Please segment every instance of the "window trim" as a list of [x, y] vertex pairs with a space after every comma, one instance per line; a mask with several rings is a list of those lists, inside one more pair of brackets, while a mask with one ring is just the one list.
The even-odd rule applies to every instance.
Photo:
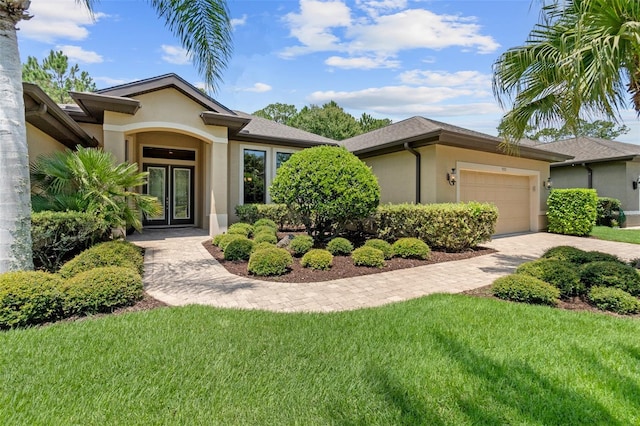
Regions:
[[239, 144], [239, 171], [238, 175], [239, 181], [239, 196], [238, 200], [240, 205], [244, 205], [244, 150], [253, 150], [266, 152], [265, 165], [265, 192], [266, 190], [265, 204], [271, 204], [272, 202], [269, 190], [276, 173], [276, 153], [291, 153], [291, 154], [301, 151], [295, 149], [280, 147], [245, 144]]

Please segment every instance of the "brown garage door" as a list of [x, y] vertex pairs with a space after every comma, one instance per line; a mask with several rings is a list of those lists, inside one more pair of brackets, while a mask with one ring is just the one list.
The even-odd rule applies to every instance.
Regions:
[[460, 197], [461, 201], [493, 202], [499, 208], [499, 216], [496, 227], [496, 234], [501, 234], [530, 231], [530, 200], [529, 177], [523, 176], [467, 171], [461, 171], [460, 182]]

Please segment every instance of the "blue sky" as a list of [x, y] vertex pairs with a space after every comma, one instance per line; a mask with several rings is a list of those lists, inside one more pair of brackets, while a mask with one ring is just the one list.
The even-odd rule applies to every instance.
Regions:
[[[385, 0], [322, 1], [318, 0], [230, 0], [228, 4], [234, 24], [233, 54], [214, 97], [228, 107], [250, 113], [271, 103], [280, 102], [301, 106], [334, 100], [356, 117], [365, 112], [379, 118], [390, 118], [395, 121], [419, 115], [494, 135], [502, 112], [491, 93], [491, 65], [504, 50], [523, 43], [538, 18], [539, 2], [528, 0], [419, 1]], [[202, 81], [178, 42], [157, 18], [153, 9], [142, 0], [103, 0], [95, 6], [95, 21], [73, 0], [32, 0], [30, 11], [34, 18], [20, 24], [19, 39], [22, 60], [31, 55], [41, 59], [52, 49], [61, 50], [90, 74], [101, 88], [172, 72], [199, 86]], [[640, 122], [632, 110], [623, 111], [624, 123], [633, 130], [618, 140], [640, 144]]]

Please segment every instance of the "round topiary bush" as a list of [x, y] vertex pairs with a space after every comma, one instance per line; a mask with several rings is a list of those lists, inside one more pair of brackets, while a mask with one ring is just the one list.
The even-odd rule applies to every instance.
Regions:
[[521, 265], [516, 269], [516, 273], [532, 276], [550, 284], [559, 289], [561, 297], [566, 298], [583, 294], [586, 290], [580, 280], [580, 276], [576, 266], [566, 261], [554, 259], [541, 259], [534, 261], [525, 263]]
[[249, 237], [253, 232], [253, 226], [249, 224], [241, 222], [240, 222], [230, 225], [227, 231], [228, 234], [237, 234], [242, 235], [246, 237]]
[[118, 307], [131, 305], [143, 297], [143, 285], [141, 276], [130, 268], [116, 267], [100, 267], [77, 274], [63, 285], [63, 291], [65, 295], [63, 310], [66, 316], [91, 314], [103, 312], [109, 312]]
[[235, 240], [242, 239], [246, 239], [248, 238], [244, 236], [239, 234], [223, 234], [223, 235], [218, 241], [218, 246], [224, 253], [224, 251], [229, 243]]
[[371, 247], [381, 250], [383, 252], [385, 259], [391, 259], [394, 254], [393, 249], [391, 244], [381, 239], [370, 239], [365, 242], [364, 246]]
[[355, 266], [359, 266], [376, 267], [380, 268], [384, 267], [385, 263], [384, 258], [384, 254], [381, 250], [371, 247], [363, 246], [356, 249], [351, 253], [351, 256]]
[[274, 233], [266, 232], [260, 232], [254, 235], [254, 241], [257, 245], [259, 243], [266, 242], [272, 244], [276, 244], [278, 241], [277, 237]]
[[254, 222], [253, 226], [255, 227], [253, 228], [264, 227], [268, 227], [274, 230], [275, 233], [278, 229], [278, 226], [273, 220], [265, 218], [261, 218]]
[[598, 261], [602, 261], [615, 262], [624, 264], [625, 262], [616, 256], [610, 254], [597, 251], [590, 251], [586, 253], [584, 264], [585, 263], [594, 262]]
[[256, 244], [254, 240], [254, 245], [252, 251], [253, 252], [264, 249], [269, 248], [273, 248], [277, 247], [273, 244], [265, 241], [257, 243]]
[[254, 241], [245, 238], [232, 240], [228, 243], [224, 251], [224, 256], [225, 260], [248, 260], [255, 244]]
[[262, 276], [281, 275], [287, 272], [293, 264], [293, 260], [291, 254], [287, 250], [273, 247], [275, 248], [268, 248], [255, 251], [251, 254], [248, 265], [248, 271], [255, 275]]
[[430, 255], [430, 249], [426, 243], [419, 239], [410, 237], [401, 238], [392, 245], [393, 255], [405, 258], [428, 259]]
[[219, 247], [221, 240], [223, 239], [226, 234], [218, 234], [214, 236], [212, 240], [212, 244]]
[[143, 271], [143, 259], [140, 248], [126, 241], [119, 240], [102, 243], [94, 246], [82, 252], [72, 259], [63, 265], [58, 273], [65, 278], [70, 278], [78, 274], [98, 267], [113, 266], [129, 267], [141, 275]]
[[0, 274], [0, 329], [37, 324], [57, 319], [61, 316], [64, 295], [61, 290], [63, 282], [60, 276], [45, 272], [37, 271], [19, 271]]
[[348, 239], [340, 237], [331, 239], [325, 248], [334, 256], [339, 255], [347, 256], [350, 255], [354, 248], [352, 243]]
[[306, 253], [313, 248], [314, 243], [313, 238], [307, 235], [300, 235], [296, 236], [290, 241], [289, 248], [293, 255], [297, 257], [303, 256]]
[[588, 301], [599, 309], [614, 312], [625, 315], [628, 314], [632, 314], [640, 312], [640, 301], [625, 291], [618, 288], [596, 286], [591, 288], [588, 294]]
[[321, 249], [313, 249], [304, 254], [301, 260], [301, 265], [315, 270], [327, 270], [331, 268], [333, 259], [333, 255], [329, 251]]
[[493, 282], [492, 291], [495, 296], [501, 299], [532, 304], [539, 304], [555, 306], [560, 295], [560, 291], [553, 286], [532, 276], [520, 274], [515, 274], [498, 278]]
[[254, 226], [254, 236], [258, 234], [264, 233], [276, 235], [277, 230], [276, 229], [269, 226], [265, 226], [264, 225], [260, 226]]
[[587, 258], [588, 256], [586, 251], [570, 246], [557, 246], [547, 250], [541, 257], [547, 259], [554, 259], [566, 261], [579, 265], [587, 262]]
[[640, 295], [640, 274], [634, 267], [616, 262], [601, 261], [588, 263], [581, 267], [581, 281], [588, 287], [600, 286], [603, 287], [615, 287], [625, 291], [635, 296]]

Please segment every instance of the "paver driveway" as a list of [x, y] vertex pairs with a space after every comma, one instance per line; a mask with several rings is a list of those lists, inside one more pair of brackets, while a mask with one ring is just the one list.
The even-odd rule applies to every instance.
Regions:
[[534, 233], [496, 238], [491, 242], [483, 245], [497, 249], [497, 253], [468, 259], [376, 274], [316, 283], [279, 283], [262, 281], [231, 275], [200, 244], [209, 237], [203, 230], [190, 228], [162, 230], [146, 230], [144, 234], [131, 236], [130, 240], [146, 249], [144, 282], [146, 291], [155, 298], [171, 305], [204, 304], [213, 306], [286, 312], [305, 311], [328, 312], [371, 307], [418, 297], [433, 293], [455, 293], [491, 284], [498, 277], [511, 273], [519, 264], [537, 258], [548, 248], [560, 245], [570, 245], [587, 250], [597, 250], [614, 254], [628, 260], [640, 256], [640, 245], [621, 243], [543, 233]]

